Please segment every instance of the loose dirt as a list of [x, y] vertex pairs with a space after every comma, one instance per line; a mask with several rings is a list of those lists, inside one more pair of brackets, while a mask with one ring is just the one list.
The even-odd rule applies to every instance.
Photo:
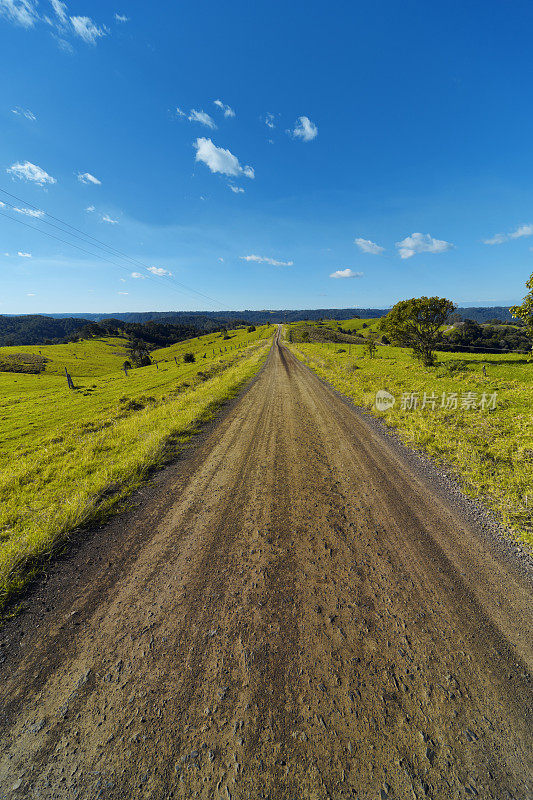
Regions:
[[276, 340], [265, 367], [253, 384], [190, 451], [139, 495], [134, 509], [82, 542], [71, 556], [53, 564], [28, 595], [25, 611], [0, 629], [0, 797], [13, 799], [188, 798], [236, 800], [352, 800], [484, 798], [525, 800], [532, 797], [532, 591], [526, 575], [498, 553], [455, 502], [433, 490], [423, 471], [321, 382]]

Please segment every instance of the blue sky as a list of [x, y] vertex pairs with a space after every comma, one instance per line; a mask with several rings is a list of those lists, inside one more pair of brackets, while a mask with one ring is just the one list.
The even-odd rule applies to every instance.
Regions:
[[533, 5], [525, 2], [335, 2], [185, 2], [175, 3], [0, 0], [0, 41], [4, 78], [0, 92], [0, 187], [18, 199], [0, 192], [0, 313], [26, 313], [233, 308], [385, 307], [403, 298], [424, 294], [448, 296], [460, 304], [505, 304], [520, 300], [533, 266], [533, 109], [529, 95], [533, 63], [531, 40]]

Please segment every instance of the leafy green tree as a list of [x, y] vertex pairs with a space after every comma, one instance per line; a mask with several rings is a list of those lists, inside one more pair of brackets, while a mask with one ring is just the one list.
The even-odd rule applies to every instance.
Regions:
[[377, 346], [378, 334], [374, 332], [369, 332], [366, 338], [365, 344], [365, 348], [369, 358], [374, 358], [376, 354]]
[[392, 344], [411, 348], [414, 356], [426, 366], [433, 366], [435, 362], [435, 355], [434, 351], [440, 337], [440, 329], [446, 322], [456, 306], [453, 302], [445, 298], [433, 297], [428, 298], [424, 296], [398, 302], [385, 317], [381, 318], [380, 329], [385, 332]]
[[510, 307], [510, 312], [514, 318], [522, 320], [525, 325], [532, 344], [532, 352], [533, 350], [533, 272], [526, 284], [526, 288], [530, 290], [524, 299], [521, 305]]

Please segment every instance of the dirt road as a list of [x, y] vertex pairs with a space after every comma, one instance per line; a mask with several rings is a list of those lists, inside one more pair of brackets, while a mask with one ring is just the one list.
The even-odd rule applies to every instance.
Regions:
[[314, 800], [408, 798], [532, 798], [531, 677], [531, 589], [525, 576], [497, 554], [472, 523], [381, 435], [276, 342], [266, 366], [253, 385], [190, 452], [146, 490], [133, 510], [94, 535], [73, 556], [53, 566], [29, 598], [27, 611], [0, 630], [1, 691], [0, 738], [0, 798], [151, 798]]

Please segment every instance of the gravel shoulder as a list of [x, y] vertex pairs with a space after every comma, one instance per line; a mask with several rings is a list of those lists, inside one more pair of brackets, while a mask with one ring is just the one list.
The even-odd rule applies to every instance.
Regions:
[[532, 794], [532, 591], [528, 561], [499, 546], [497, 532], [430, 463], [425, 464], [319, 380], [276, 340], [263, 370], [249, 387], [178, 461], [138, 495], [132, 510], [82, 541], [74, 554], [54, 564], [28, 595], [25, 612], [1, 627], [0, 798], [201, 798], [295, 800], [421, 798], [530, 798]]

